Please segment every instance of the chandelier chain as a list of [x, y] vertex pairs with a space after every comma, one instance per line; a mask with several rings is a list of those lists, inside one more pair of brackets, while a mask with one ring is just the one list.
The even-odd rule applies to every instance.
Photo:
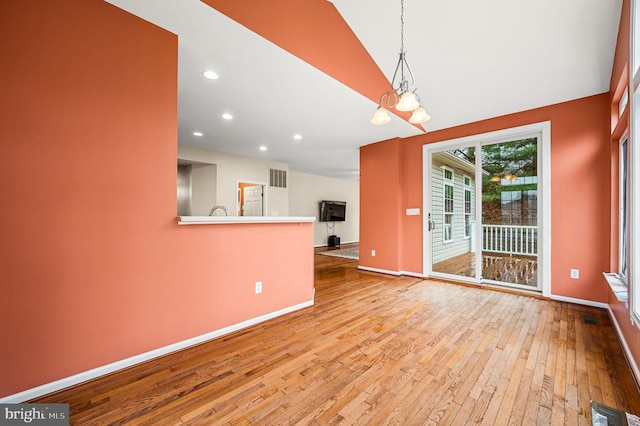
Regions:
[[401, 0], [401, 15], [400, 19], [401, 23], [401, 53], [405, 52], [404, 51], [404, 0]]

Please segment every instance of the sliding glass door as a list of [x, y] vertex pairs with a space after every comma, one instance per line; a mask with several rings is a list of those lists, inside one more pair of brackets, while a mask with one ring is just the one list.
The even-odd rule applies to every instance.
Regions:
[[538, 184], [540, 151], [539, 147], [540, 135], [533, 133], [499, 140], [452, 141], [425, 146], [424, 176], [425, 198], [425, 271], [427, 276], [479, 284], [487, 284], [541, 291], [539, 272], [540, 252], [539, 212], [541, 208], [540, 188]]

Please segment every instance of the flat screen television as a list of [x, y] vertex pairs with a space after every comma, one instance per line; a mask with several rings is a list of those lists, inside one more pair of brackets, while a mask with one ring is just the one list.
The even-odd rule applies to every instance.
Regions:
[[324, 200], [320, 202], [320, 210], [319, 221], [324, 222], [330, 222], [345, 221], [346, 217], [346, 202], [342, 201], [330, 201]]

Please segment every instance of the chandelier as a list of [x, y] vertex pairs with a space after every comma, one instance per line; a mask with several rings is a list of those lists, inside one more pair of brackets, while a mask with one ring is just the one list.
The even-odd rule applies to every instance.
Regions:
[[[428, 121], [430, 118], [420, 103], [420, 99], [416, 92], [415, 83], [415, 78], [406, 60], [406, 53], [404, 49], [404, 0], [401, 0], [401, 44], [399, 58], [391, 83], [394, 91], [387, 91], [381, 96], [378, 107], [371, 121], [372, 124], [378, 125], [387, 123], [392, 119], [385, 108], [394, 108], [399, 111], [412, 111], [409, 123], [422, 123]], [[411, 86], [405, 75], [405, 68], [411, 80]], [[399, 81], [396, 86], [396, 79], [399, 71]]]

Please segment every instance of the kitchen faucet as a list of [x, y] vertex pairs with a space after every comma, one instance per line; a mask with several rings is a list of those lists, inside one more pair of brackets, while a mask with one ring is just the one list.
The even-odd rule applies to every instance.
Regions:
[[228, 217], [228, 212], [227, 208], [222, 205], [216, 205], [210, 210], [209, 215], [209, 216], [213, 216], [213, 214], [216, 210], [221, 209], [224, 211], [226, 217], [227, 215]]

